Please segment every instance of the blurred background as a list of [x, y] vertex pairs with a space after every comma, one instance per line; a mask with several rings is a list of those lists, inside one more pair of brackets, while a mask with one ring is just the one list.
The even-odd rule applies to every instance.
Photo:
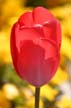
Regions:
[[54, 15], [56, 17], [59, 19], [62, 25], [62, 38], [61, 55], [61, 59], [60, 66], [56, 74], [52, 80], [47, 84], [41, 88], [40, 103], [40, 108], [71, 108], [71, 0], [0, 0], [0, 108], [34, 108], [34, 104], [35, 88], [19, 78], [15, 72], [14, 67], [13, 68], [10, 52], [10, 34], [12, 26], [17, 20], [20, 15], [24, 12], [32, 10], [34, 7], [38, 6], [42, 6], [48, 8]]

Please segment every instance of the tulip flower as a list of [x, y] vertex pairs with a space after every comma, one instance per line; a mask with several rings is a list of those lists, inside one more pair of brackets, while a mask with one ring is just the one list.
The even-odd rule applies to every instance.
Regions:
[[[31, 12], [27, 12], [23, 14], [13, 26], [12, 28], [11, 37], [11, 53], [14, 66], [17, 73], [22, 79], [26, 80], [31, 84], [37, 87], [38, 88], [43, 85], [47, 83], [52, 79], [55, 74], [59, 65], [60, 59], [60, 55], [61, 37], [61, 26], [59, 21], [53, 16], [50, 11], [42, 7], [37, 7]], [[39, 94], [40, 93], [36, 90], [38, 93], [36, 94]]]

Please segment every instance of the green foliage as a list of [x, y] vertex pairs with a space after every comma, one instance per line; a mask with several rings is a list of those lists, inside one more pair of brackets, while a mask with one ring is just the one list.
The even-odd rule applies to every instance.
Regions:
[[0, 82], [1, 84], [0, 85], [5, 83], [10, 82], [16, 84], [18, 86], [27, 86], [27, 82], [22, 80], [16, 73], [13, 67], [12, 68], [12, 64], [2, 64], [0, 67], [0, 77], [1, 75]]
[[33, 6], [31, 7], [41, 6], [46, 7], [46, 2], [45, 4], [44, 0], [35, 0], [37, 1], [31, 0], [27, 0], [26, 2], [26, 6]]

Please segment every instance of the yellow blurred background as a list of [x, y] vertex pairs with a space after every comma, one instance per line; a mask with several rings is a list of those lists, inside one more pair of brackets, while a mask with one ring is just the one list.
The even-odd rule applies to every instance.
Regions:
[[52, 80], [46, 85], [42, 87], [41, 86], [40, 104], [40, 108], [71, 108], [71, 0], [0, 0], [0, 108], [34, 108], [34, 104], [35, 88], [27, 83], [26, 81], [23, 81], [17, 76], [13, 67], [10, 52], [10, 34], [12, 26], [17, 20], [20, 15], [25, 12], [28, 11], [32, 10], [35, 7], [40, 5], [45, 7], [49, 9], [60, 21], [62, 26], [62, 37], [61, 56], [61, 60], [59, 68], [56, 74]]

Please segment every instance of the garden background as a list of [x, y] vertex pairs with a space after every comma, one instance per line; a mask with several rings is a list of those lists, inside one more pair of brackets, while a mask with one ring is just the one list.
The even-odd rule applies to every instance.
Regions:
[[47, 84], [41, 88], [40, 101], [40, 108], [71, 108], [71, 0], [0, 0], [0, 108], [34, 108], [34, 104], [35, 88], [26, 82], [20, 79], [15, 72], [14, 67], [13, 68], [10, 52], [10, 34], [12, 26], [17, 20], [20, 15], [24, 12], [32, 10], [34, 7], [38, 6], [42, 6], [48, 8], [54, 15], [56, 17], [60, 20], [62, 27], [62, 38], [61, 55], [61, 59], [59, 68], [56, 74], [52, 80]]

